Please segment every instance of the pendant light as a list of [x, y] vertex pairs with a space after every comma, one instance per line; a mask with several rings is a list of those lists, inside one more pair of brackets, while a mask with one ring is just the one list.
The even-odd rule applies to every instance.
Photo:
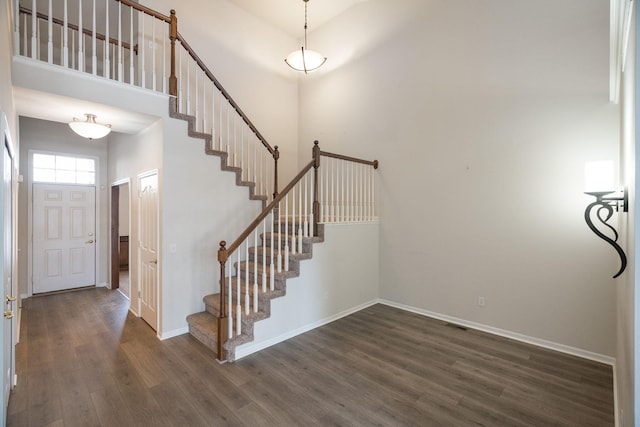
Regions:
[[307, 4], [309, 0], [303, 0], [305, 7], [304, 41], [304, 45], [298, 50], [294, 51], [288, 55], [285, 61], [290, 67], [298, 71], [304, 71], [305, 74], [310, 71], [314, 71], [324, 64], [327, 58], [318, 52], [307, 49]]
[[103, 138], [111, 132], [111, 124], [104, 125], [96, 122], [96, 115], [85, 113], [86, 121], [81, 121], [74, 117], [72, 122], [68, 124], [74, 132], [79, 135], [90, 140]]

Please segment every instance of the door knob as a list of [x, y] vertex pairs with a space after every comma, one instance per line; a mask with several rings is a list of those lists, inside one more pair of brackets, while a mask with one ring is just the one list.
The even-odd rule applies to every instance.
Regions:
[[6, 302], [12, 302], [17, 300], [17, 297], [13, 297], [8, 295], [6, 297]]
[[14, 315], [13, 311], [4, 311], [4, 317], [8, 319], [10, 319], [14, 317]]
[[153, 260], [149, 261], [149, 263], [153, 264], [157, 264], [157, 260]]
[[87, 243], [92, 244], [90, 243], [94, 243], [94, 240], [90, 240], [85, 243]]

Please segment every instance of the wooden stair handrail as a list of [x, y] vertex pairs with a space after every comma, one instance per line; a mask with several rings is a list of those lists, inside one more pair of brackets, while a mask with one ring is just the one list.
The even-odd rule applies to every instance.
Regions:
[[[131, 49], [130, 44], [122, 41], [119, 41], [111, 37], [110, 37], [108, 43], [114, 45], [120, 45], [126, 49]], [[32, 15], [34, 11], [24, 6], [20, 6], [19, 12], [28, 15]], [[36, 17], [41, 20], [49, 21], [49, 17], [46, 13], [36, 12]], [[52, 17], [51, 19], [52, 23], [60, 26], [64, 26], [64, 21], [58, 18]], [[75, 24], [67, 23], [67, 27], [74, 31], [80, 31], [79, 27]], [[95, 35], [97, 40], [106, 41], [106, 36], [100, 33], [96, 32]], [[83, 34], [89, 36], [93, 36], [94, 32], [89, 29], [83, 28], [82, 31]], [[137, 55], [137, 44], [133, 49]]]
[[320, 155], [323, 156], [337, 159], [341, 160], [350, 161], [355, 163], [359, 163], [372, 166], [375, 169], [377, 169], [379, 164], [378, 160], [370, 161], [357, 158], [328, 152], [320, 151]]
[[163, 14], [145, 6], [138, 3], [133, 2], [129, 0], [114, 0], [121, 3], [122, 3], [146, 14], [170, 24], [171, 22], [171, 18]]
[[185, 49], [211, 81], [213, 82], [216, 87], [229, 102], [230, 104], [237, 112], [247, 125], [256, 135], [261, 142], [273, 157], [275, 151], [266, 140], [241, 109], [231, 96], [225, 89], [195, 52], [193, 48], [185, 40], [179, 32], [176, 37], [181, 43]]
[[313, 236], [318, 237], [319, 211], [320, 207], [318, 190], [318, 174], [321, 156], [329, 157], [347, 161], [369, 165], [377, 170], [379, 164], [377, 160], [370, 161], [328, 152], [322, 152], [319, 147], [318, 141], [314, 141], [312, 153], [313, 158], [291, 181], [257, 217], [228, 248], [226, 241], [221, 241], [218, 253], [218, 260], [220, 264], [220, 307], [218, 321], [217, 354], [220, 361], [226, 360], [226, 352], [224, 345], [229, 338], [228, 334], [229, 320], [227, 313], [227, 300], [226, 265], [231, 254], [235, 252], [250, 235], [276, 207], [313, 167], [314, 171], [312, 211], [313, 215]]
[[221, 263], [226, 262], [230, 254], [240, 247], [240, 246], [251, 233], [254, 229], [258, 227], [262, 221], [287, 194], [315, 164], [315, 160], [308, 163], [278, 195], [274, 199], [245, 230], [229, 247], [226, 247], [226, 242], [224, 241], [220, 242], [221, 249], [218, 252], [218, 259]]

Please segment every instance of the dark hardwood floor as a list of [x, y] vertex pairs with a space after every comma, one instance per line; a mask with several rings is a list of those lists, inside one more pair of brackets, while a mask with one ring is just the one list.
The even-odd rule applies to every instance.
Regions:
[[369, 426], [476, 426], [613, 426], [612, 367], [470, 330], [465, 331], [434, 320], [379, 304], [233, 363], [219, 366], [208, 349], [187, 334], [160, 342], [145, 322], [128, 314], [128, 303], [120, 293], [102, 289], [92, 289], [24, 300], [21, 336], [17, 351], [18, 384], [10, 396], [8, 426], [310, 426], [314, 425]]

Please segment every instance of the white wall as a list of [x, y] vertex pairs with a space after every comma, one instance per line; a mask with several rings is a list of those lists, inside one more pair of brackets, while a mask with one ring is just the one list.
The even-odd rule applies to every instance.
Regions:
[[171, 8], [175, 9], [178, 20], [178, 30], [272, 146], [278, 146], [281, 153], [280, 168], [280, 181], [283, 187], [299, 170], [296, 163], [298, 135], [298, 73], [286, 66], [284, 58], [298, 42], [280, 30], [254, 17], [227, 0], [184, 0], [178, 4], [169, 0], [155, 0], [149, 6], [162, 13], [168, 14]]
[[28, 268], [28, 257], [31, 250], [28, 223], [29, 214], [28, 203], [30, 193], [31, 175], [29, 168], [29, 151], [34, 150], [68, 155], [89, 156], [97, 158], [96, 193], [96, 239], [97, 243], [96, 286], [105, 286], [108, 282], [108, 244], [109, 234], [107, 167], [107, 140], [110, 136], [100, 140], [90, 141], [75, 134], [68, 125], [59, 123], [25, 117], [20, 117], [19, 121], [20, 131], [20, 168], [25, 180], [19, 184], [19, 205], [18, 209], [19, 221], [18, 246], [19, 250], [19, 291], [21, 295], [31, 294], [28, 285], [32, 273]]
[[220, 171], [220, 157], [205, 155], [203, 140], [188, 138], [186, 121], [168, 120], [163, 122], [164, 154], [162, 177], [162, 196], [161, 207], [163, 223], [162, 232], [162, 276], [163, 284], [162, 307], [164, 315], [162, 321], [162, 337], [169, 337], [187, 331], [186, 316], [204, 310], [203, 296], [219, 291], [219, 264], [217, 260], [217, 252], [221, 239], [230, 243], [246, 228], [262, 209], [261, 201], [249, 201], [249, 191], [247, 187], [237, 187], [234, 173]]
[[254, 324], [254, 341], [240, 346], [235, 350], [237, 359], [354, 312], [377, 301], [379, 281], [378, 270], [378, 243], [379, 226], [378, 222], [353, 224], [325, 224], [325, 241], [313, 245], [313, 259], [300, 262], [300, 277], [288, 279], [286, 285], [286, 296], [271, 300], [271, 317]]
[[11, 83], [11, 67], [13, 47], [12, 30], [12, 13], [11, 2], [5, 0], [0, 6], [0, 21], [2, 30], [0, 30], [0, 111], [4, 112], [7, 116], [10, 129], [15, 144], [18, 145], [17, 124], [17, 118], [15, 111], [13, 97], [13, 89]]
[[[610, 278], [617, 270], [616, 253], [587, 228], [582, 215], [589, 200], [583, 193], [583, 164], [590, 159], [618, 159], [618, 107], [608, 104], [608, 3], [597, 0], [514, 2], [503, 0], [459, 1], [371, 0], [354, 7], [312, 34], [315, 48], [328, 56], [327, 66], [301, 81], [300, 131], [301, 157], [307, 141], [318, 138], [322, 149], [380, 161], [380, 298], [607, 356], [615, 355], [615, 282]], [[479, 296], [485, 297], [486, 307], [477, 306]]]

